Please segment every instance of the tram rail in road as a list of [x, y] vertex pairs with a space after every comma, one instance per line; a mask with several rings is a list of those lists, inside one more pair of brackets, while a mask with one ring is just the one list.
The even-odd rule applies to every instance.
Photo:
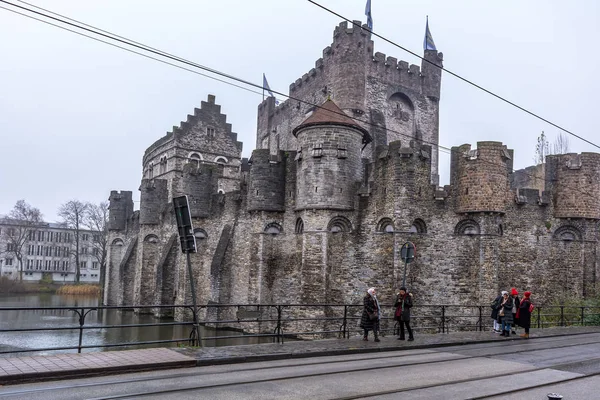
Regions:
[[[507, 341], [456, 346], [425, 350], [413, 350], [259, 362], [242, 364], [199, 367], [187, 371], [170, 370], [40, 384], [20, 385], [0, 389], [0, 399], [122, 399], [135, 398], [196, 399], [200, 398], [223, 399], [239, 398], [282, 399], [392, 399], [401, 394], [414, 399], [422, 398], [481, 399], [510, 394], [511, 399], [533, 399], [546, 397], [532, 396], [532, 391], [559, 392], [573, 399], [594, 398], [600, 379], [600, 332], [585, 335], [542, 338], [528, 341]], [[558, 389], [569, 386], [579, 393], [575, 398]], [[588, 387], [589, 394], [580, 394]]]

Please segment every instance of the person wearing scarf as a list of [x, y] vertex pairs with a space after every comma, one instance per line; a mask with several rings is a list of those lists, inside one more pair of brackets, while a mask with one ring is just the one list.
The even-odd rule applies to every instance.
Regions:
[[404, 328], [405, 325], [409, 335], [408, 341], [413, 341], [414, 339], [413, 332], [410, 326], [410, 309], [412, 306], [412, 294], [408, 293], [405, 287], [401, 287], [396, 300], [395, 305], [396, 309], [395, 314], [395, 318], [399, 323], [400, 331], [400, 335], [397, 340], [405, 340], [405, 333]]
[[376, 289], [372, 286], [367, 292], [363, 300], [363, 304], [364, 306], [360, 326], [364, 331], [363, 341], [368, 341], [368, 331], [373, 330], [375, 343], [380, 341], [378, 336], [379, 326], [379, 320], [381, 315], [380, 308], [376, 295]]

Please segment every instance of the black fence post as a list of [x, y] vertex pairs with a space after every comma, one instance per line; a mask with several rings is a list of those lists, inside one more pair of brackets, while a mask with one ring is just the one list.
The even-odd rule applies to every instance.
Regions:
[[585, 326], [584, 317], [584, 310], [585, 306], [581, 306], [581, 325], [584, 326]]
[[349, 339], [349, 333], [347, 329], [347, 320], [348, 306], [346, 305], [344, 305], [344, 311], [343, 322], [342, 326], [343, 338], [345, 338]]
[[540, 313], [541, 307], [537, 307], [537, 328], [540, 329], [541, 325], [541, 317]]
[[79, 319], [79, 332], [78, 349], [78, 353], [81, 353], [82, 347], [82, 346], [83, 326], [85, 321], [85, 311], [83, 308], [80, 310]]
[[565, 326], [564, 315], [564, 306], [560, 306], [561, 311], [560, 320], [560, 327]]
[[482, 311], [482, 306], [479, 306], [479, 331], [483, 331], [483, 324]]
[[445, 326], [445, 305], [442, 305], [442, 333], [446, 333]]

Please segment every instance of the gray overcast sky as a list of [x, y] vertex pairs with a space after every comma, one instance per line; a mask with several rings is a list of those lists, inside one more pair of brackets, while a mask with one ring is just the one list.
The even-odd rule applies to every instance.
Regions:
[[[143, 150], [191, 113], [208, 95], [213, 93], [244, 144], [244, 157], [255, 147], [256, 112], [261, 96], [119, 50], [0, 9], [0, 214], [7, 213], [20, 198], [41, 209], [48, 221], [55, 220], [58, 206], [71, 198], [99, 202], [107, 199], [110, 190], [134, 190], [134, 200], [138, 200]], [[600, 39], [600, 1], [517, 0], [491, 1], [471, 0], [372, 0], [374, 31], [421, 54], [426, 14], [438, 49], [444, 53], [445, 67], [593, 141], [600, 142], [596, 99], [600, 90], [600, 53], [595, 50]], [[34, 4], [259, 84], [265, 72], [272, 88], [288, 94], [289, 84], [307, 72], [332, 40], [333, 29], [341, 20], [304, 0], [169, 0], [30, 0]], [[448, 147], [485, 140], [500, 140], [515, 150], [515, 169], [531, 165], [537, 135], [543, 130], [552, 140], [559, 131], [446, 74], [442, 82], [440, 144]], [[365, 0], [319, 0], [323, 4], [352, 19], [364, 20]], [[421, 61], [375, 37], [375, 50], [415, 64]], [[441, 184], [448, 182], [449, 155], [440, 153]], [[571, 151], [600, 151], [571, 137]]]

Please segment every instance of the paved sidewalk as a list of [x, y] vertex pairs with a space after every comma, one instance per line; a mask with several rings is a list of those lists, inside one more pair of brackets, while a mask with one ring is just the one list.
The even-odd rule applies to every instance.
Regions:
[[[362, 336], [355, 336], [349, 339], [332, 339], [308, 341], [287, 341], [283, 344], [273, 343], [257, 345], [246, 345], [198, 348], [179, 348], [175, 350], [185, 355], [195, 358], [198, 366], [295, 358], [389, 351], [395, 351], [409, 349], [418, 349], [511, 340], [527, 340], [514, 335], [509, 338], [502, 337], [493, 332], [470, 332], [455, 332], [447, 334], [415, 334], [415, 340], [411, 342], [398, 340], [395, 336], [382, 337], [379, 343], [373, 342], [373, 336], [369, 335], [369, 342], [362, 341]], [[533, 329], [529, 340], [546, 337], [579, 335], [590, 333], [600, 333], [600, 327], [554, 327], [556, 328]], [[524, 332], [520, 328], [519, 333]]]
[[196, 360], [192, 358], [166, 348], [151, 348], [153, 349], [130, 350], [73, 354], [61, 354], [46, 356], [37, 356], [0, 358], [0, 384], [17, 383], [36, 381], [43, 381], [94, 375], [103, 375], [127, 372], [182, 367], [192, 367], [196, 365]]
[[[448, 334], [430, 334], [416, 335], [414, 342], [400, 341], [391, 336], [383, 337], [379, 343], [362, 341], [360, 335], [347, 339], [334, 339], [307, 341], [287, 341], [283, 344], [276, 343], [217, 347], [193, 348], [154, 348], [148, 349], [49, 355], [45, 356], [14, 357], [0, 358], [0, 385], [91, 376], [115, 374], [128, 372], [246, 362], [333, 355], [441, 347], [456, 345], [512, 340], [526, 340], [516, 336], [509, 338], [504, 338], [492, 332], [457, 332]], [[541, 330], [532, 330], [531, 340], [538, 338], [568, 336], [600, 332], [600, 327], [570, 327], [568, 328], [549, 328]]]

